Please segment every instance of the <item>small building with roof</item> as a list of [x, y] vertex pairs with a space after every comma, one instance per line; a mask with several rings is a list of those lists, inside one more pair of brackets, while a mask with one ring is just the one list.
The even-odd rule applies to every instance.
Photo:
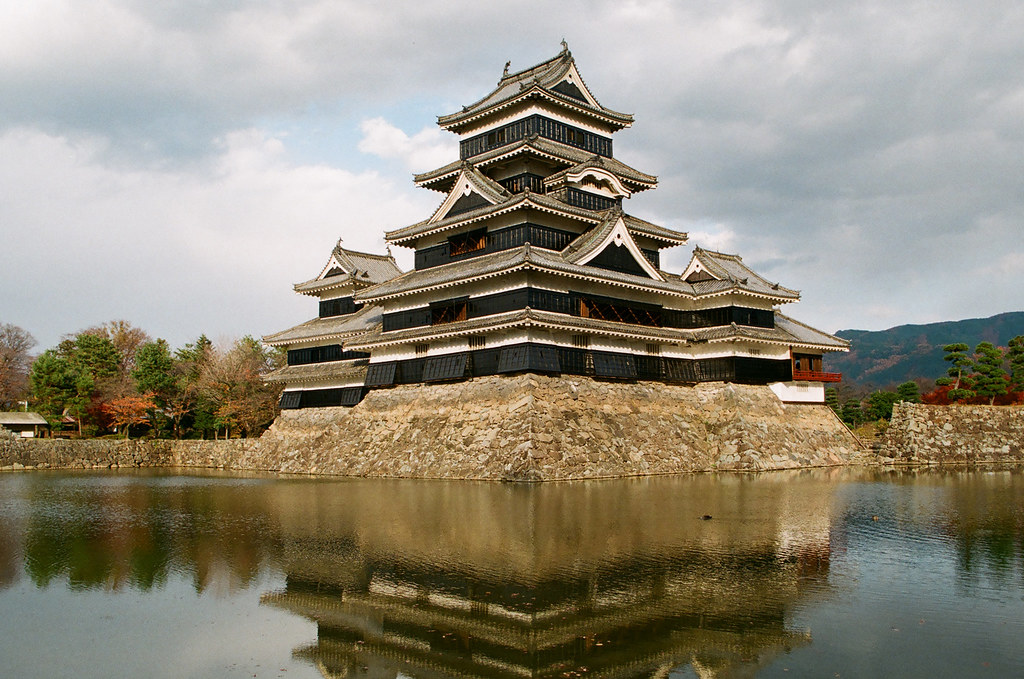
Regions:
[[691, 384], [712, 381], [767, 385], [785, 402], [823, 403], [825, 385], [841, 376], [823, 371], [822, 358], [827, 352], [848, 351], [848, 342], [782, 315], [780, 307], [798, 301], [800, 293], [755, 273], [738, 256], [695, 247], [685, 271], [675, 273], [662, 269], [662, 250], [687, 244], [689, 235], [627, 213], [626, 200], [657, 186], [657, 176], [633, 168], [613, 156], [613, 134], [633, 125], [633, 116], [601, 105], [583, 80], [565, 43], [559, 55], [525, 70], [504, 72], [492, 92], [457, 112], [437, 118], [439, 126], [460, 136], [460, 159], [413, 177], [417, 185], [443, 194], [439, 206], [427, 219], [386, 232], [387, 244], [414, 249], [414, 269], [402, 273], [390, 256], [351, 252], [338, 245], [318, 277], [295, 286], [296, 292], [320, 298], [319, 317], [264, 339], [288, 350], [288, 365], [269, 377], [286, 384], [281, 406], [286, 409], [358, 403], [368, 390], [522, 372], [587, 376], [599, 379]]
[[10, 411], [12, 412], [0, 412], [0, 429], [4, 429], [23, 438], [33, 438], [47, 436], [50, 430], [49, 424], [43, 416], [35, 412]]

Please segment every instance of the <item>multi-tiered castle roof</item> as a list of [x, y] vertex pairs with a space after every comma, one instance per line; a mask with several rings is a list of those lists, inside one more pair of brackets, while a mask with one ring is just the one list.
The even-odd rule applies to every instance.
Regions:
[[822, 354], [847, 349], [846, 342], [780, 314], [775, 307], [798, 300], [800, 293], [757, 275], [737, 256], [695, 248], [687, 268], [679, 275], [661, 268], [661, 250], [686, 244], [688, 235], [626, 213], [625, 200], [657, 186], [657, 178], [614, 159], [612, 134], [633, 124], [633, 116], [603, 107], [586, 86], [567, 47], [557, 56], [526, 70], [510, 73], [507, 66], [493, 92], [455, 113], [439, 117], [439, 126], [460, 135], [460, 159], [414, 177], [416, 185], [445, 194], [438, 208], [427, 219], [385, 233], [390, 245], [414, 248], [415, 269], [402, 273], [391, 257], [356, 253], [337, 246], [318, 278], [295, 286], [296, 291], [321, 298], [319, 318], [264, 339], [270, 344], [289, 348], [289, 365], [271, 377], [286, 384], [282, 408], [356, 404], [369, 389], [527, 371], [592, 376], [598, 378], [692, 383], [713, 380], [770, 384], [786, 400], [822, 400], [822, 383], [839, 377], [821, 371]]

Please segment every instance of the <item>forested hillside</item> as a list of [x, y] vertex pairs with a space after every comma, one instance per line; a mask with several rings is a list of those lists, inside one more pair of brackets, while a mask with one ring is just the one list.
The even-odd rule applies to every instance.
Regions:
[[851, 351], [847, 354], [829, 354], [826, 359], [826, 369], [843, 373], [843, 386], [848, 390], [859, 392], [893, 387], [907, 381], [922, 379], [933, 380], [944, 375], [948, 366], [943, 359], [942, 345], [961, 341], [973, 349], [979, 342], [988, 341], [998, 347], [1005, 347], [1012, 337], [1024, 334], [1024, 312], [1009, 312], [983, 319], [971, 319], [919, 325], [903, 325], [881, 331], [841, 330], [835, 335], [851, 341]]

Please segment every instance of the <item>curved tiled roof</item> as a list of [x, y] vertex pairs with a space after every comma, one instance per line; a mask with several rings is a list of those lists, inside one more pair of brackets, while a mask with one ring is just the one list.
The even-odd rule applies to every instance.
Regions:
[[409, 226], [385, 233], [385, 238], [392, 243], [401, 244], [426, 235], [452, 229], [464, 224], [477, 221], [517, 209], [534, 208], [580, 219], [590, 223], [599, 222], [602, 218], [601, 212], [574, 207], [546, 195], [527, 191], [522, 193], [513, 194], [503, 202], [485, 206], [436, 221], [425, 220]]
[[[695, 246], [693, 255], [704, 267], [706, 271], [722, 282], [738, 283], [745, 289], [767, 295], [781, 298], [798, 299], [800, 292], [783, 287], [777, 283], [772, 283], [752, 270], [743, 263], [741, 256], [706, 250]], [[695, 288], [708, 287], [715, 281], [694, 282]]]
[[363, 382], [367, 369], [368, 359], [358, 359], [354, 361], [340, 361], [302, 365], [285, 366], [265, 375], [263, 379], [268, 382], [286, 382], [290, 383], [309, 382], [332, 380], [349, 380]]
[[[351, 284], [355, 287], [379, 284], [402, 273], [391, 254], [381, 255], [350, 250], [341, 247], [340, 242], [332, 251], [331, 256], [319, 277], [292, 286], [295, 291], [304, 294], [315, 294], [322, 291]], [[341, 272], [333, 275], [326, 275], [334, 262], [340, 265]]]
[[680, 245], [685, 244], [688, 240], [688, 234], [652, 223], [629, 214], [623, 213], [623, 217], [626, 227], [632, 232], [641, 235], [673, 245]]
[[[469, 162], [479, 168], [514, 155], [528, 153], [553, 160], [559, 161], [567, 166], [578, 166], [593, 160], [595, 156], [591, 152], [544, 138], [535, 134], [517, 142], [489, 150], [468, 160], [459, 160], [432, 171], [414, 175], [414, 182], [421, 186], [435, 190], [448, 191], [464, 164]], [[601, 166], [616, 175], [636, 191], [652, 188], [657, 184], [657, 177], [637, 170], [614, 158], [600, 157]]]
[[497, 182], [481, 172], [470, 163], [462, 161], [460, 165], [460, 169], [449, 191], [449, 195], [445, 198], [426, 223], [441, 221], [435, 219], [446, 204], [450, 206], [462, 196], [452, 196], [452, 192], [456, 191], [461, 179], [464, 178], [474, 191], [481, 196], [492, 205], [506, 201], [512, 197], [511, 193]]
[[679, 296], [694, 299], [731, 293], [752, 294], [781, 302], [791, 301], [790, 297], [775, 291], [768, 293], [746, 287], [738, 281], [711, 281], [692, 285], [676, 275], [660, 272], [667, 279], [663, 282], [646, 277], [566, 261], [563, 253], [527, 245], [426, 269], [414, 270], [377, 286], [363, 290], [355, 295], [355, 301], [369, 302], [416, 293], [422, 291], [443, 288], [522, 270], [532, 270], [559, 274], [581, 280], [588, 280], [620, 287]]
[[345, 344], [348, 349], [365, 350], [387, 345], [408, 343], [421, 340], [463, 336], [517, 327], [536, 326], [559, 330], [588, 332], [601, 335], [646, 341], [689, 342], [718, 342], [744, 340], [774, 344], [792, 345], [829, 351], [847, 351], [848, 342], [801, 324], [796, 324], [793, 320], [776, 312], [776, 328], [763, 328], [733, 324], [711, 328], [693, 329], [666, 328], [581, 317], [560, 313], [527, 308], [441, 325], [423, 326], [384, 333], [380, 329]]
[[[633, 121], [632, 115], [611, 110], [599, 104], [595, 106], [588, 101], [569, 96], [554, 89], [576, 65], [569, 49], [565, 47], [558, 55], [532, 67], [512, 73], [506, 72], [492, 91], [479, 100], [455, 113], [438, 117], [438, 125], [446, 129], [457, 128], [489, 112], [503, 108], [531, 95], [540, 94], [552, 101], [582, 113], [597, 117], [617, 128], [629, 126]], [[582, 87], [587, 88], [580, 77]]]
[[380, 307], [368, 305], [354, 313], [345, 315], [323, 318], [315, 318], [286, 330], [263, 337], [263, 341], [272, 346], [282, 346], [305, 341], [317, 341], [329, 339], [342, 339], [367, 332], [377, 325], [381, 323], [382, 313]]
[[623, 181], [638, 186], [638, 190], [654, 188], [658, 178], [650, 175], [642, 175], [634, 170], [634, 176], [630, 178], [620, 176], [618, 170], [621, 163], [613, 159], [594, 154], [586, 159], [549, 176], [544, 179], [545, 184], [556, 184], [569, 174], [577, 173], [587, 169], [594, 169], [603, 170], [614, 175]]
[[[583, 259], [601, 245], [614, 229], [621, 217], [627, 231], [633, 236], [640, 235], [667, 243], [669, 246], [684, 244], [688, 238], [686, 234], [670, 230], [623, 213], [620, 208], [612, 208], [606, 215], [602, 222], [580, 235], [567, 245], [560, 253], [567, 262], [576, 263]], [[658, 272], [664, 277], [664, 272]]]
[[776, 327], [786, 332], [798, 342], [818, 346], [828, 345], [836, 347], [836, 350], [847, 351], [850, 345], [849, 341], [816, 329], [776, 311], [775, 318]]

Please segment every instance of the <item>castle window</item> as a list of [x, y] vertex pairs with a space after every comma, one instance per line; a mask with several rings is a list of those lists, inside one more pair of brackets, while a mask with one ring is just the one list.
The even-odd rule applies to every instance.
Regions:
[[486, 336], [470, 336], [468, 339], [468, 344], [470, 349], [481, 349], [486, 347]]
[[588, 335], [578, 334], [572, 336], [572, 343], [573, 347], [585, 349], [590, 347], [590, 338]]
[[423, 344], [418, 344], [414, 345], [414, 351], [416, 356], [424, 356], [428, 354], [430, 345], [425, 343]]
[[506, 130], [504, 128], [493, 131], [487, 134], [486, 143], [488, 147], [492, 147], [496, 145], [500, 145], [505, 143], [506, 135]]
[[466, 320], [467, 314], [467, 305], [466, 300], [434, 306], [431, 308], [432, 318], [432, 325], [436, 325], [456, 322]]
[[635, 305], [613, 304], [587, 298], [580, 298], [580, 316], [586, 318], [658, 327], [662, 325], [660, 309], [652, 308], [645, 308]]
[[452, 257], [480, 251], [486, 249], [486, 230], [479, 230], [451, 237], [449, 240], [449, 252]]

